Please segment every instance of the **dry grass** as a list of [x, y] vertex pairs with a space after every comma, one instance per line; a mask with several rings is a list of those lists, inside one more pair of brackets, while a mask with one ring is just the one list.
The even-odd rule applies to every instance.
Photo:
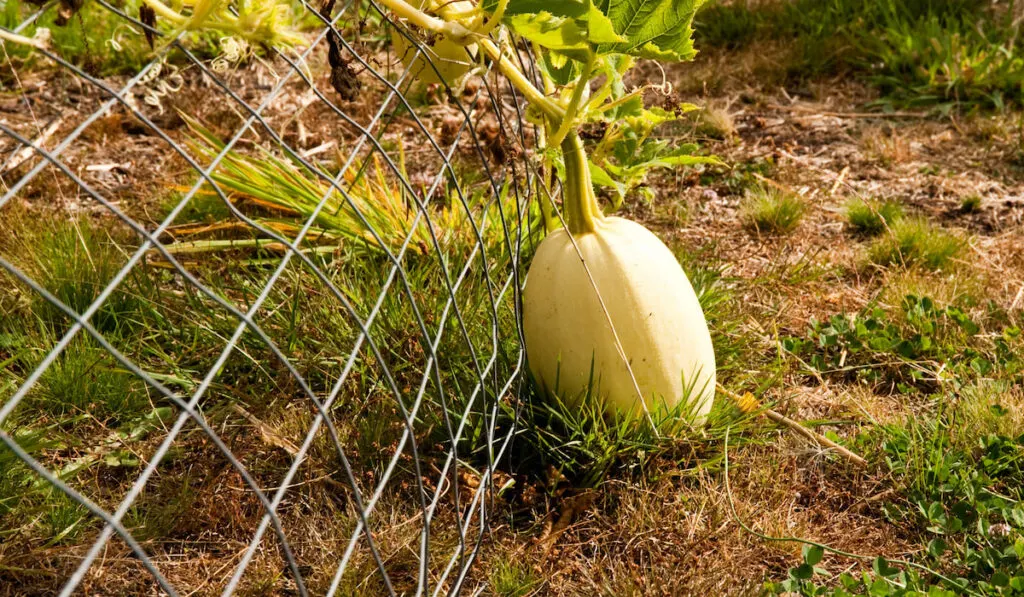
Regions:
[[[641, 204], [627, 207], [628, 214], [648, 223], [677, 250], [701, 262], [724, 264], [732, 297], [722, 326], [723, 380], [733, 388], [764, 388], [780, 409], [801, 420], [826, 419], [845, 422], [825, 428], [852, 442], [858, 431], [928, 413], [926, 404], [895, 392], [874, 392], [866, 385], [819, 382], [779, 348], [780, 337], [805, 334], [809, 320], [856, 312], [872, 301], [891, 309], [907, 294], [928, 296], [980, 316], [988, 299], [1018, 321], [1024, 308], [1023, 175], [1012, 163], [1015, 135], [1009, 122], [979, 117], [965, 124], [913, 120], [894, 127], [887, 119], [858, 117], [871, 94], [855, 84], [819, 80], [800, 93], [785, 79], [786, 48], [781, 44], [738, 53], [707, 51], [696, 64], [667, 71], [683, 99], [729, 105], [729, 122], [715, 125], [726, 139], [707, 148], [738, 168], [700, 176], [692, 171], [659, 180], [657, 214]], [[712, 452], [701, 467], [687, 471], [665, 461], [640, 474], [621, 473], [588, 497], [522, 473], [513, 492], [495, 502], [493, 525], [470, 583], [474, 589], [488, 582], [531, 595], [745, 595], [757, 593], [766, 578], [780, 579], [799, 559], [798, 545], [764, 542], [742, 531], [730, 515], [721, 462]], [[881, 511], [894, 481], [878, 470], [859, 472], [823, 457], [817, 448], [778, 430], [762, 427], [749, 432], [752, 444], [731, 447], [730, 479], [738, 515], [753, 528], [769, 534], [811, 537], [853, 552], [896, 556], [920, 549], [912, 530], [888, 520]], [[217, 594], [259, 521], [260, 508], [242, 482], [195, 430], [177, 445], [183, 455], [161, 468], [159, 480], [132, 522], [163, 571], [176, 583], [202, 594]], [[974, 237], [951, 269], [938, 273], [915, 267], [861, 268], [864, 242], [844, 230], [843, 205], [849, 195], [889, 197], [950, 227], [968, 229]], [[282, 516], [315, 592], [325, 589], [354, 523], [354, 504], [339, 477], [332, 447], [321, 434]], [[88, 146], [68, 154], [68, 163], [140, 217], [156, 217], [156, 189], [183, 172], [183, 163], [118, 116], [98, 123]], [[250, 418], [227, 408], [210, 414], [265, 487], [272, 487], [314, 415], [308, 405], [299, 405], [283, 371], [268, 369], [248, 380], [267, 400], [246, 406]], [[27, 533], [0, 541], [0, 595], [49, 594], [69, 575], [98, 529], [93, 524], [73, 542], [49, 546]], [[749, 234], [737, 224], [745, 191], [756, 178], [737, 175], [744, 165], [772, 161], [765, 177], [800, 192], [808, 206], [795, 233], [785, 236]], [[414, 588], [419, 510], [412, 484], [386, 495], [378, 508], [376, 535], [402, 591]], [[332, 140], [342, 147], [356, 137], [316, 102], [301, 110], [303, 89], [296, 85], [271, 111], [275, 124], [291, 120], [287, 139], [307, 150]], [[115, 540], [83, 584], [83, 591], [99, 594], [144, 593], [154, 589], [125, 545]], [[33, 218], [94, 209], [65, 179], [43, 175], [0, 215], [4, 219], [18, 209]], [[285, 594], [292, 589], [275, 542], [263, 542], [243, 588], [248, 595]], [[237, 114], [214, 101], [198, 81], [192, 79], [173, 101], [201, 107], [200, 118], [227, 131], [237, 124]], [[78, 480], [110, 508], [133, 472], [114, 469]], [[352, 594], [381, 594], [368, 551], [359, 549], [346, 582]], [[448, 504], [437, 511], [433, 547], [442, 555], [454, 548], [457, 513]], [[997, 393], [1011, 414], [990, 431], [1012, 433], [1021, 430], [1024, 395], [1013, 389]], [[981, 425], [992, 389], [979, 381], [963, 410]], [[379, 472], [371, 465], [388, 446], [368, 445], [359, 480], [369, 486]], [[342, 411], [344, 438], [357, 442], [357, 421], [375, 410]], [[252, 388], [218, 387], [211, 401], [253, 400]], [[0, 295], [0, 315], [25, 307], [27, 291]], [[377, 381], [369, 370], [345, 390], [361, 395]], [[104, 174], [85, 170], [90, 163], [136, 163]], [[983, 199], [978, 210], [960, 210], [960, 198], [977, 192]], [[429, 152], [410, 154], [410, 170], [429, 169]], [[326, 324], [312, 317], [298, 334], [323, 335]], [[439, 130], [449, 109], [437, 101], [433, 120]], [[827, 560], [830, 571], [858, 565], [838, 558]], [[368, 102], [345, 107], [360, 118], [366, 118]], [[0, 238], [0, 252], [8, 256], [12, 244]], [[150, 453], [156, 440], [147, 440], [138, 451]], [[26, 521], [4, 522], [4, 533]], [[81, 92], [85, 106], [97, 99]]]

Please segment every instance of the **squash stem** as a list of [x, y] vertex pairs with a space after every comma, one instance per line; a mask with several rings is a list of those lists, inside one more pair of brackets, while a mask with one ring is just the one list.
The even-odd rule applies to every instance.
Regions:
[[563, 185], [563, 209], [566, 214], [566, 226], [573, 235], [591, 233], [596, 230], [596, 226], [604, 217], [593, 190], [587, 157], [581, 140], [576, 131], [572, 130], [566, 136], [561, 145], [565, 167], [565, 179]]

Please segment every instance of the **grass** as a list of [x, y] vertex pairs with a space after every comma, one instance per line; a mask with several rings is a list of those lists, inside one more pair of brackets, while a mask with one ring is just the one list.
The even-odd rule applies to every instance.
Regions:
[[846, 204], [846, 213], [848, 226], [855, 232], [868, 236], [876, 236], [887, 230], [890, 225], [894, 224], [904, 216], [901, 204], [890, 201], [865, 201], [859, 198], [853, 198]]
[[33, 399], [34, 407], [56, 418], [69, 415], [89, 413], [99, 419], [130, 419], [151, 404], [142, 383], [132, 374], [119, 370], [116, 361], [103, 349], [95, 345], [89, 340], [83, 338], [74, 340], [57, 360], [39, 379]]
[[740, 206], [740, 216], [745, 227], [758, 233], [771, 234], [786, 234], [794, 231], [799, 224], [806, 210], [806, 204], [804, 200], [793, 192], [772, 185], [762, 184], [749, 189]]
[[[597, 548], [613, 561], [593, 572], [610, 591], [641, 590], [626, 561], [658, 557], [658, 570], [667, 570], [663, 548], [651, 541], [621, 551], [631, 537], [654, 536], [676, 551], [690, 531], [691, 514], [719, 529], [729, 517], [717, 495], [725, 428], [730, 428], [732, 454], [749, 469], [733, 478], [738, 490], [760, 491], [752, 510], [775, 507], [770, 491], [788, 471], [770, 458], [753, 458], [758, 450], [781, 450], [784, 461], [791, 458], [774, 432], [739, 415], [727, 401], [717, 402], [710, 426], [697, 436], [659, 438], [610, 424], [596, 409], [563, 409], [532, 396], [502, 402], [498, 416], [470, 404], [477, 377], [471, 354], [490, 355], [493, 326], [512, 331], [516, 324], [507, 293], [494, 320], [483, 275], [472, 269], [458, 293], [468, 340], [452, 320], [437, 350], [443, 390], [430, 381], [416, 426], [421, 462], [440, 467], [447, 449], [446, 421], [459, 421], [468, 409], [459, 451], [464, 473], [487, 462], [488, 434], [500, 436], [513, 419], [520, 424], [510, 459], [498, 470], [516, 480], [497, 502], [496, 518], [527, 529], [549, 510], [555, 518], [570, 496], [589, 490], [608, 500], [602, 511], [622, 536]], [[1013, 444], [989, 436], [1010, 437], [1019, 426], [1020, 397], [1013, 383], [1021, 341], [1000, 315], [981, 316], [965, 311], [979, 301], [965, 299], [960, 307], [919, 298], [855, 318], [845, 315], [807, 332], [807, 345], [789, 347], [833, 384], [872, 380], [831, 371], [852, 366], [880, 372], [873, 391], [904, 383], [909, 395], [925, 401], [952, 378], [963, 388], [945, 399], [957, 409], [900, 424], [857, 439], [857, 448], [877, 461], [891, 452], [898, 492], [884, 507], [908, 509], [870, 520], [884, 530], [911, 519], [925, 549], [933, 534], [925, 517], [935, 500], [951, 512], [957, 503], [915, 491], [928, 485], [913, 481], [945, 470], [931, 460], [939, 452], [956, 454], [953, 469], [985, 473], [984, 484], [1002, 493], [1016, 473], [973, 457], [976, 452], [1015, 455]], [[77, 341], [36, 386], [31, 413], [44, 413], [45, 421], [18, 417], [21, 442], [54, 468], [84, 451], [108, 454], [70, 479], [93, 497], [133, 476], [140, 464], [119, 451], [122, 444], [143, 453], [160, 435], [156, 427], [104, 449], [110, 432], [130, 433], [153, 406], [147, 393], [91, 343]], [[291, 461], [286, 442], [300, 439], [313, 418], [304, 397], [260, 340], [247, 333], [204, 399], [204, 412], [264, 486], [273, 486]], [[398, 287], [386, 295], [371, 333], [383, 352], [381, 363], [371, 356], [360, 357], [331, 410], [359, 481], [372, 486], [385, 469], [380, 453], [392, 453], [403, 430], [384, 364], [406, 398], [420, 381], [427, 354], [410, 298]], [[158, 554], [166, 537], [187, 543], [212, 528], [231, 540], [247, 541], [261, 511], [244, 486], [216, 465], [220, 459], [198, 432], [185, 434], [140, 502], [127, 513], [126, 524]], [[174, 276], [155, 269], [147, 287], [162, 290], [132, 297], [108, 329], [110, 338], [147, 369], [174, 377], [182, 392], [193, 388], [238, 322], [193, 292], [172, 293]], [[286, 273], [255, 317], [298, 365], [317, 393], [329, 391], [359, 330], [327, 289], [300, 266]], [[761, 381], [774, 392], [787, 370], [786, 359], [766, 364], [763, 346], [746, 326], [752, 312], [742, 297], [758, 288], [714, 264], [715, 247], [676, 249], [712, 326], [722, 380], [729, 384]], [[97, 524], [59, 494], [26, 488], [27, 471], [0, 451], [0, 535], [60, 547], [76, 546]], [[293, 498], [301, 507], [285, 513], [286, 528], [335, 544], [355, 525], [332, 444], [322, 436], [316, 439]], [[417, 516], [416, 478], [410, 458], [401, 459], [392, 488], [380, 502], [378, 536], [399, 586], [414, 588], [417, 565], [407, 546], [418, 542]], [[341, 249], [315, 258], [360, 314], [373, 310], [388, 262], [373, 251]], [[496, 551], [486, 555], [479, 573], [497, 595], [527, 595], [546, 590], [552, 576], [535, 552]], [[20, 380], [48, 346], [47, 322], [28, 292], [5, 306], [8, 326], [0, 354], [20, 353], [13, 374]], [[220, 295], [245, 308], [266, 279], [265, 267], [224, 267], [212, 260], [192, 263], [193, 272]], [[443, 273], [434, 259], [410, 259], [405, 266], [410, 288], [432, 334], [441, 327], [433, 317], [449, 299]], [[128, 250], [106, 224], [68, 223], [66, 239], [89, 239], [78, 254], [87, 262], [107, 253], [115, 263]], [[356, 594], [380, 590], [368, 552], [358, 549], [343, 589]], [[289, 584], [278, 559], [260, 556], [246, 587], [271, 592]], [[313, 587], [326, 583], [335, 561], [330, 548], [303, 554]], [[495, 374], [504, 379], [513, 366], [517, 340], [509, 334], [498, 347]], [[69, 266], [62, 282], [76, 286], [97, 278], [96, 267]], [[9, 238], [1, 251], [37, 268], [39, 256]], [[950, 540], [953, 567], [979, 566], [976, 557]], [[774, 284], [802, 289], [810, 274], [786, 270]], [[216, 223], [216, 204], [196, 203], [195, 224]], [[459, 537], [439, 531], [431, 540], [432, 550], [454, 549]], [[993, 518], [1006, 510], [984, 500], [970, 507]], [[957, 496], [982, 491], [957, 476]], [[455, 525], [454, 514], [441, 507], [435, 522]], [[966, 542], [1003, 539], [957, 531]], [[754, 552], [745, 556], [781, 562], [779, 553]], [[975, 571], [965, 577], [988, 583], [995, 574]], [[450, 269], [466, 262], [455, 244]], [[731, 546], [749, 545], [749, 540], [723, 535]], [[688, 585], [673, 577], [665, 582], [684, 593]], [[896, 358], [904, 364], [887, 370], [875, 366]], [[765, 514], [765, 528], [788, 528]], [[1001, 560], [997, 569], [1012, 572], [1015, 563]], [[764, 570], [764, 578], [777, 579], [783, 572]], [[508, 541], [508, 530], [497, 530], [498, 541]]]
[[932, 391], [953, 377], [963, 384], [992, 374], [1011, 379], [1021, 371], [1021, 361], [1014, 348], [1018, 343], [1019, 329], [1006, 325], [999, 316], [973, 317], [960, 306], [938, 304], [928, 296], [905, 295], [897, 306], [868, 306], [857, 313], [841, 313], [822, 321], [812, 320], [804, 337], [792, 337], [782, 340], [782, 347], [798, 356], [805, 369], [815, 376], [865, 384], [877, 389], [889, 388], [904, 394]]
[[[475, 260], [454, 294], [462, 321], [440, 319], [459, 271], [469, 260], [463, 229], [452, 229], [442, 246], [450, 279], [431, 250], [410, 249], [400, 278], [377, 304], [392, 263], [374, 247], [334, 238], [309, 254], [356, 312], [350, 315], [325, 283], [294, 259], [259, 309], [252, 305], [282, 253], [264, 245], [180, 254], [189, 270], [229, 304], [250, 312], [322, 399], [337, 389], [330, 412], [359, 486], [366, 491], [379, 483], [404, 431], [401, 414], [419, 392], [434, 336], [443, 332], [413, 425], [417, 460], [407, 444], [373, 516], [374, 534], [399, 594], [416, 592], [422, 496], [444, 487], [459, 491], [460, 509], [445, 494], [432, 514], [429, 570], [433, 580], [460, 543], [458, 530], [493, 443], [517, 422], [510, 454], [496, 465], [495, 490], [484, 503], [491, 518], [481, 556], [467, 583], [495, 595], [630, 594], [755, 594], [787, 591], [804, 595], [888, 594], [950, 586], [930, 573], [881, 560], [851, 560], [786, 543], [760, 541], [738, 528], [729, 507], [761, 532], [806, 537], [868, 556], [907, 557], [987, 595], [1008, 594], [1023, 575], [1017, 544], [1022, 534], [1022, 340], [1019, 308], [1010, 308], [1020, 275], [1017, 257], [994, 242], [992, 265], [957, 259], [964, 243], [949, 231], [870, 199], [847, 212], [847, 223], [886, 267], [868, 275], [828, 249], [859, 240], [793, 217], [795, 254], [767, 254], [771, 246], [750, 242], [733, 222], [719, 226], [694, 209], [686, 226], [671, 208], [647, 221], [675, 248], [711, 326], [721, 380], [849, 446], [870, 460], [868, 469], [853, 470], [818, 447], [758, 419], [746, 419], [721, 400], [707, 429], [682, 438], [656, 437], [611, 424], [594, 409], [561, 409], [519, 386], [501, 386], [517, 365], [516, 296], [510, 289], [490, 308], [508, 270], [503, 237], [491, 229], [488, 271]], [[106, 507], [114, 506], [177, 412], [82, 335], [47, 372], [2, 429], [53, 470], [79, 465], [65, 480]], [[221, 548], [248, 542], [263, 509], [207, 438], [190, 422], [124, 521], [181, 589], [203, 587], [206, 568], [234, 564]], [[184, 397], [195, 390], [238, 325], [238, 319], [164, 267], [139, 267], [93, 319], [109, 341]], [[286, 369], [255, 334], [246, 331], [203, 395], [201, 411], [263, 488], [277, 488], [316, 412]], [[0, 586], [46, 594], [57, 590], [100, 525], [76, 505], [40, 483], [10, 452], [0, 447]], [[138, 243], [107, 219], [52, 213], [29, 200], [23, 214], [14, 201], [0, 213], [0, 253], [80, 310], [89, 304]], [[356, 522], [352, 495], [333, 443], [321, 430], [279, 510], [309, 580], [310, 593], [324, 593]], [[69, 322], [24, 286], [0, 274], [0, 401], [15, 392]], [[186, 242], [251, 240], [218, 198], [201, 192], [183, 213], [175, 234]], [[120, 543], [112, 542], [103, 567], [87, 580], [109, 592], [133, 594], [152, 588]], [[239, 592], [262, 594], [295, 592], [276, 549], [258, 550]], [[738, 195], [762, 176], [790, 180], [793, 166], [768, 155], [710, 181]], [[365, 543], [358, 544], [338, 594], [386, 593]], [[703, 22], [749, 44], [766, 34], [753, 3], [725, 5], [740, 22]], [[240, 211], [289, 231], [305, 212], [277, 212], [234, 187]], [[343, 383], [334, 388], [366, 318], [377, 312], [369, 334], [382, 352], [379, 360], [364, 343]], [[449, 425], [463, 423], [458, 474], [439, 478], [452, 442]], [[300, 173], [241, 150], [235, 155], [262, 176]], [[757, 232], [772, 233], [778, 216], [807, 209], [782, 207], [787, 197], [772, 196]], [[723, 491], [723, 436], [730, 429], [731, 496]], [[856, 16], [866, 10], [837, 0], [820, 9]], [[453, 197], [444, 194], [429, 206], [442, 219]], [[855, 68], [851, 56], [833, 53], [833, 67]], [[935, 238], [954, 238], [958, 249], [948, 253]], [[470, 543], [481, 520], [470, 519]], [[470, 205], [483, 211], [483, 194]]]
[[[464, 476], [486, 463], [493, 435], [508, 429], [515, 412], [491, 412], [497, 390], [493, 382], [510, 377], [518, 352], [512, 290], [505, 287], [509, 256], [493, 202], [484, 206], [485, 192], [469, 197], [488, 238], [488, 270], [481, 270], [461, 204], [434, 212], [444, 259], [418, 241], [403, 259], [403, 276], [383, 290], [391, 262], [364, 242], [334, 242], [329, 252], [310, 256], [355, 310], [348, 314], [332, 291], [296, 259], [258, 310], [251, 305], [281, 253], [247, 248], [209, 252], [186, 260], [189, 271], [230, 304], [248, 310], [298, 368], [320, 399], [330, 394], [361, 331], [354, 318], [376, 317], [369, 333], [381, 352], [379, 359], [363, 344], [330, 410], [360, 486], [372, 488], [380, 479], [403, 431], [401, 408], [412, 409], [422, 383], [423, 398], [416, 415], [416, 437], [426, 476], [436, 479], [456, 426], [463, 422], [459, 471]], [[81, 333], [34, 385], [20, 407], [4, 424], [5, 431], [34, 432], [55, 424], [50, 433], [60, 444], [32, 452], [54, 471], [91, 453], [100, 455], [68, 478], [87, 495], [98, 500], [135, 478], [140, 460], [166, 427], [141, 425], [148, 412], [167, 404]], [[166, 268], [141, 265], [92, 319], [104, 336], [138, 365], [187, 398], [214, 363], [239, 321]], [[203, 396], [203, 413], [264, 488], [275, 486], [291, 463], [290, 450], [303, 439], [315, 413], [307, 397], [261, 339], [247, 332]], [[223, 459], [198, 431], [187, 427], [141, 500], [130, 510], [125, 522], [142, 538], [195, 537], [211, 528], [245, 542], [261, 511], [247, 487], [221, 465]], [[15, 204], [5, 207], [0, 252], [74, 308], [81, 311], [93, 301], [136, 245], [108, 219], [64, 218]], [[69, 325], [67, 319], [24, 285], [10, 280], [15, 290], [0, 299], [0, 389], [18, 388]], [[0, 535], [39, 545], [51, 540], [74, 546], [95, 522], [64, 506], [59, 495], [24, 489], [30, 474], [14, 460], [0, 474]], [[332, 442], [322, 434], [314, 442], [306, 465], [316, 478], [296, 499], [320, 502], [347, 484]], [[377, 509], [381, 516], [405, 502], [416, 507], [417, 474], [410, 460], [403, 456]], [[355, 516], [346, 506], [333, 513], [321, 506], [314, 518], [292, 521], [287, 526], [332, 534], [330, 541], [343, 541], [354, 528]], [[200, 194], [183, 214], [177, 231], [226, 225], [221, 200]], [[381, 538], [395, 567], [416, 557], [404, 550], [406, 535], [417, 537], [418, 525], [406, 525], [407, 534]], [[241, 207], [255, 217], [287, 227], [303, 217], [248, 204]], [[290, 581], [272, 557], [251, 575], [276, 588]], [[457, 550], [459, 536], [438, 532], [431, 537], [434, 550]], [[357, 549], [351, 568], [372, 575], [373, 561], [365, 547]], [[336, 563], [326, 556], [310, 578], [325, 587]], [[447, 510], [445, 493], [435, 522], [456, 529], [459, 513]], [[442, 332], [431, 375], [424, 379], [431, 342]], [[398, 243], [401, 231], [381, 223], [385, 240]], [[416, 577], [415, 561], [392, 578]], [[348, 578], [342, 590], [363, 591], [358, 579]], [[449, 303], [453, 284], [459, 321]], [[238, 238], [238, 229], [226, 228], [226, 238]], [[409, 213], [403, 196], [402, 200], [401, 223]], [[48, 509], [50, 519], [35, 514]]]
[[503, 559], [493, 565], [490, 577], [490, 583], [493, 594], [499, 597], [525, 597], [533, 593], [541, 583], [532, 572], [521, 563], [516, 561]]
[[[477, 241], [474, 226], [485, 232], [500, 228], [499, 209], [492, 199], [489, 187], [462, 180], [463, 188], [477, 188], [464, 198], [453, 188], [437, 210], [429, 202], [422, 208], [428, 212], [426, 218], [406, 187], [399, 183], [391, 170], [378, 155], [353, 165], [342, 175], [347, 195], [331, 189], [328, 183], [297, 161], [278, 157], [266, 149], [255, 157], [233, 149], [227, 153], [212, 178], [226, 192], [232, 194], [234, 202], [258, 224], [285, 236], [294, 236], [305, 220], [316, 214], [306, 250], [313, 254], [330, 255], [339, 244], [376, 252], [398, 253], [409, 237], [409, 251], [422, 255], [435, 251], [435, 237], [440, 251], [451, 249], [464, 251]], [[168, 250], [186, 259], [207, 253], [243, 249], [281, 251], [280, 243], [254, 237], [252, 228], [236, 219], [230, 210], [212, 190], [207, 190], [188, 211], [199, 222], [176, 227], [175, 232], [182, 240], [169, 245]], [[186, 119], [193, 135], [190, 145], [197, 154], [211, 158], [224, 149], [223, 142], [198, 122]], [[482, 234], [490, 250], [498, 251], [505, 238], [501, 235]], [[505, 186], [500, 199], [507, 214], [514, 210], [510, 186]], [[404, 174], [404, 151], [399, 147], [397, 169]], [[524, 218], [536, 227], [537, 219]], [[317, 209], [325, 196], [324, 205]]]
[[727, 109], [713, 106], [707, 106], [695, 115], [696, 127], [695, 131], [698, 136], [713, 139], [723, 140], [733, 138], [737, 132], [735, 121]]
[[[53, 49], [60, 56], [91, 74], [103, 76], [112, 74], [137, 72], [150, 58], [151, 52], [144, 36], [134, 28], [126, 26], [123, 18], [113, 14], [99, 4], [86, 3], [62, 25], [57, 7], [52, 7], [34, 24], [23, 33], [31, 37], [38, 28], [44, 27], [50, 30]], [[18, 0], [6, 2], [0, 16], [4, 27], [11, 28], [21, 23], [24, 18], [39, 9], [36, 5]], [[36, 60], [27, 50], [12, 45], [7, 45], [11, 55], [25, 61]], [[121, 8], [128, 14], [138, 15], [139, 2], [132, 0]]]
[[[133, 75], [154, 58], [154, 52], [141, 29], [129, 24], [121, 14], [117, 14], [96, 3], [87, 2], [69, 3], [51, 6], [33, 25], [26, 28], [21, 34], [31, 37], [41, 28], [49, 29], [51, 48], [56, 54], [91, 75], [102, 77], [123, 74]], [[182, 41], [201, 59], [212, 60], [224, 53], [226, 36], [221, 32], [209, 28], [183, 34]], [[19, 0], [9, 0], [0, 10], [0, 25], [10, 30], [19, 25], [39, 8], [36, 4]], [[290, 2], [295, 25], [307, 27], [321, 24], [298, 2]], [[27, 49], [8, 43], [5, 49], [11, 59], [30, 65], [39, 59]], [[138, 19], [141, 0], [128, 0], [112, 4], [125, 15]], [[177, 49], [170, 49], [166, 62], [171, 66], [162, 66], [163, 72], [189, 61], [184, 53]], [[263, 54], [265, 49], [254, 43], [246, 48], [245, 55]], [[6, 70], [0, 74], [0, 84], [6, 85], [15, 83]], [[241, 15], [250, 18], [252, 29], [265, 28], [266, 23], [253, 20], [252, 13]], [[157, 19], [157, 28], [165, 32], [173, 30], [162, 17]], [[280, 19], [277, 26], [285, 26], [289, 24]], [[65, 8], [78, 4], [78, 8], [72, 11]]]
[[962, 198], [960, 204], [960, 211], [963, 213], [976, 213], [981, 210], [982, 200], [980, 196], [975, 194], [969, 195]]
[[793, 2], [714, 2], [706, 4], [696, 18], [697, 47], [743, 48], [769, 40], [784, 39], [797, 48], [795, 61], [790, 67], [791, 75], [798, 78], [823, 74], [852, 72], [876, 85], [883, 94], [878, 105], [901, 106], [936, 106], [945, 112], [957, 105], [978, 105], [997, 108], [1024, 101], [1022, 58], [1013, 50], [1019, 36], [1019, 23], [1013, 23], [1012, 10], [990, 7], [976, 0], [944, 2], [881, 0], [870, 2], [854, 0], [797, 0]]
[[891, 225], [887, 233], [875, 239], [868, 249], [868, 258], [871, 263], [881, 266], [900, 265], [906, 266], [920, 264], [931, 269], [941, 269], [949, 266], [951, 262], [961, 251], [965, 243], [962, 238], [936, 226], [923, 217], [899, 219]]
[[[40, 226], [29, 226], [22, 216], [15, 215], [10, 221], [8, 244], [21, 244], [17, 249], [32, 256], [23, 264], [23, 269], [60, 301], [77, 313], [83, 314], [127, 260], [125, 249], [111, 234], [118, 231], [95, 226], [87, 219], [69, 221], [48, 221]], [[131, 327], [130, 315], [139, 311], [149, 290], [146, 280], [134, 271], [107, 299], [90, 320], [102, 332], [117, 332]], [[53, 330], [67, 329], [72, 321], [64, 312], [39, 295], [32, 295], [32, 308], [34, 315]]]

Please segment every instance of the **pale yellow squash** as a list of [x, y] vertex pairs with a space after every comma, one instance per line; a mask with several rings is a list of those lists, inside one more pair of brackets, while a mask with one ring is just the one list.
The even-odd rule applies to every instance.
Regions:
[[476, 50], [476, 45], [462, 46], [445, 38], [440, 38], [432, 44], [423, 44], [423, 49], [417, 56], [417, 48], [399, 33], [395, 32], [393, 36], [393, 48], [396, 55], [409, 71], [409, 77], [425, 84], [434, 84], [444, 82], [451, 86], [456, 86], [461, 78], [467, 74], [474, 64], [473, 54]]
[[[451, 86], [456, 86], [475, 64], [475, 56], [478, 51], [477, 44], [461, 45], [445, 37], [438, 37], [432, 41], [421, 40], [422, 50], [417, 53], [417, 47], [399, 31], [392, 31], [392, 44], [395, 55], [408, 70], [408, 77], [425, 84], [436, 84], [444, 82]], [[414, 0], [409, 3], [417, 8], [437, 12], [449, 16], [472, 11], [474, 4], [463, 0], [441, 2], [434, 6], [427, 0]], [[480, 24], [481, 19], [478, 15], [469, 19], [464, 25], [472, 29]]]
[[[566, 206], [578, 253], [565, 227], [549, 234], [541, 243], [531, 263], [523, 294], [523, 320], [526, 348], [531, 372], [544, 391], [571, 403], [586, 393], [591, 384], [609, 413], [642, 414], [637, 385], [652, 415], [671, 412], [686, 399], [687, 406], [676, 411], [696, 422], [704, 420], [713, 403], [716, 378], [716, 363], [710, 334], [696, 294], [674, 255], [655, 235], [640, 224], [619, 217], [605, 217], [597, 210], [587, 174], [578, 166], [567, 168], [566, 194], [582, 198], [581, 203]], [[578, 139], [565, 145], [569, 165]], [[622, 346], [617, 348], [612, 324]]]

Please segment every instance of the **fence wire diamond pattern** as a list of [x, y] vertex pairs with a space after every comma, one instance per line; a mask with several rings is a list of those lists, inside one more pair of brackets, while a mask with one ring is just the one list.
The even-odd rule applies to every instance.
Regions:
[[[543, 184], [527, 157], [532, 130], [511, 87], [484, 71], [463, 89], [422, 88], [388, 52], [381, 33], [403, 34], [376, 5], [297, 6], [314, 22], [307, 46], [296, 52], [269, 50], [243, 63], [210, 56], [185, 33], [170, 39], [120, 6], [95, 0], [64, 27], [107, 26], [115, 49], [147, 32], [158, 41], [142, 67], [110, 74], [101, 65], [48, 48], [19, 56], [8, 42], [2, 83], [15, 99], [0, 115], [3, 148], [0, 259], [0, 462], [8, 478], [0, 486], [0, 526], [10, 566], [0, 569], [0, 593], [117, 594], [480, 594], [487, 583], [473, 574], [473, 562], [486, 539], [490, 507], [504, 480], [495, 470], [512, 442], [523, 358], [517, 321], [521, 258], [531, 245], [531, 193]], [[40, 576], [17, 574], [18, 558], [42, 542], [60, 554]], [[16, 6], [13, 33], [28, 33], [63, 6]], [[74, 512], [70, 525], [59, 524], [57, 512]], [[413, 39], [416, 56], [430, 59]], [[279, 202], [302, 196], [290, 209]]]

